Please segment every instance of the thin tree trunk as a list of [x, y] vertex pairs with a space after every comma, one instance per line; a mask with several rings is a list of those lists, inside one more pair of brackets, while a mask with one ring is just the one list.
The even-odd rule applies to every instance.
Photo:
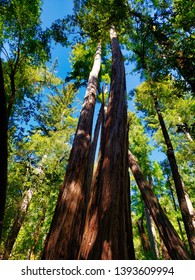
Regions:
[[144, 207], [147, 225], [148, 235], [151, 249], [153, 256], [154, 259], [159, 259], [159, 253], [158, 246], [157, 242], [156, 231], [155, 227], [154, 222], [148, 209], [146, 205], [144, 206], [146, 207]]
[[[159, 253], [157, 240], [156, 231], [153, 219], [152, 218], [150, 212], [147, 207], [145, 203], [144, 204], [144, 208], [146, 219], [146, 221], [148, 233], [150, 245], [152, 252], [154, 260], [155, 259], [159, 259]], [[150, 173], [148, 177], [149, 185], [152, 191], [153, 185], [153, 180], [151, 175]]]
[[165, 214], [162, 209], [157, 198], [149, 186], [140, 168], [131, 152], [129, 150], [129, 165], [136, 181], [142, 195], [142, 197], [148, 208], [151, 214], [158, 229], [160, 235], [172, 259], [175, 260], [190, 259], [190, 257], [182, 242], [174, 228]]
[[160, 240], [162, 252], [162, 259], [165, 260], [171, 260], [170, 256], [169, 255], [168, 251], [161, 237]]
[[17, 211], [17, 213], [12, 226], [10, 230], [10, 234], [9, 234], [5, 243], [5, 251], [3, 255], [3, 259], [5, 260], [9, 259], [11, 253], [15, 242], [17, 238], [19, 232], [22, 226], [28, 210], [33, 194], [33, 190], [29, 189], [24, 195], [24, 196], [19, 206], [19, 208]]
[[190, 142], [194, 142], [194, 141], [191, 136], [190, 133], [185, 130], [184, 131], [184, 132], [186, 136], [186, 137], [189, 141]]
[[31, 260], [38, 259], [36, 258], [40, 257], [40, 252], [41, 254], [40, 249], [37, 253], [37, 248], [36, 248], [40, 238], [40, 234], [42, 231], [42, 227], [45, 219], [46, 207], [47, 206], [43, 205], [42, 210], [43, 210], [42, 215], [38, 222], [37, 221], [36, 227], [34, 233], [34, 240], [31, 248], [29, 254], [29, 259]]
[[94, 199], [96, 203], [90, 214], [89, 221], [89, 229], [85, 233], [81, 247], [79, 257], [82, 259], [135, 259], [132, 237], [132, 231], [130, 215], [130, 196], [129, 185], [128, 164], [127, 149], [128, 145], [127, 124], [127, 109], [126, 92], [125, 75], [124, 62], [114, 27], [111, 27], [110, 33], [112, 52], [112, 71], [111, 88], [109, 101], [106, 119], [104, 140], [98, 176], [96, 183], [96, 196]]
[[57, 204], [50, 229], [46, 242], [42, 258], [45, 259], [77, 259], [77, 257], [80, 246], [84, 226], [86, 211], [86, 174], [87, 170], [89, 149], [91, 138], [94, 109], [96, 98], [96, 93], [101, 62], [101, 46], [99, 43], [94, 60], [94, 64], [91, 72], [89, 78], [83, 106], [80, 115], [76, 133], [67, 168], [65, 179], [58, 198]]
[[95, 127], [93, 139], [90, 145], [89, 157], [87, 175], [86, 181], [87, 195], [87, 199], [86, 199], [88, 202], [89, 198], [90, 190], [92, 182], [94, 168], [95, 156], [97, 148], [98, 137], [99, 137], [100, 132], [100, 128], [103, 120], [104, 114], [104, 105], [102, 102], [101, 108], [100, 108], [97, 120]]
[[149, 254], [151, 250], [149, 241], [146, 233], [144, 228], [143, 221], [143, 215], [138, 219], [137, 223], [140, 236], [141, 240], [142, 246], [146, 255], [148, 255]]
[[188, 140], [190, 141], [188, 142], [194, 142], [194, 141], [191, 136], [189, 132], [190, 130], [187, 124], [186, 123], [182, 123], [181, 118], [182, 117], [177, 118], [179, 119], [179, 124], [177, 124], [178, 130], [177, 128], [177, 132], [183, 132]]
[[170, 165], [174, 182], [178, 199], [181, 211], [184, 224], [189, 244], [191, 250], [192, 258], [195, 259], [195, 213], [192, 204], [188, 195], [185, 189], [185, 187], [182, 179], [179, 173], [174, 151], [170, 138], [163, 119], [157, 97], [153, 94], [154, 101], [160, 124], [164, 138], [167, 148], [167, 155]]
[[11, 90], [11, 95], [8, 105], [7, 111], [8, 119], [10, 118], [13, 106], [15, 101], [16, 95], [15, 79], [15, 70], [12, 70], [10, 76], [9, 75], [10, 80]]
[[6, 95], [4, 86], [4, 82], [2, 65], [1, 58], [0, 59], [0, 239], [1, 241], [3, 227], [3, 223], [5, 211], [6, 198], [7, 180], [7, 174], [8, 154], [8, 116], [7, 112]]
[[[171, 192], [171, 196], [173, 203], [174, 208], [176, 212], [179, 210], [176, 204], [176, 203], [172, 187], [170, 181], [169, 183], [169, 187]], [[177, 217], [177, 221], [179, 228], [180, 234], [182, 238], [182, 239], [184, 243], [184, 236], [181, 224], [179, 217]]]

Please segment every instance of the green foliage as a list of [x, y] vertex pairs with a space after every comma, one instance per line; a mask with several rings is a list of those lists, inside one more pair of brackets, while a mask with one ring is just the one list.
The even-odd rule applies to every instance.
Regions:
[[[20, 1], [16, 0], [12, 0], [1, 4], [1, 15], [3, 24], [1, 33], [3, 34], [1, 50], [2, 50], [7, 61], [9, 60], [11, 64], [15, 63], [19, 60], [18, 56], [22, 56], [26, 58], [31, 63], [38, 63], [42, 60], [48, 59], [49, 52], [48, 45], [48, 40], [45, 41], [44, 34], [40, 26], [41, 1], [39, 0], [34, 1], [24, 0]], [[26, 18], [30, 18], [29, 22]]]
[[[97, 44], [94, 44], [94, 41], [90, 40], [88, 40], [84, 43], [77, 43], [72, 47], [72, 51], [70, 57], [71, 68], [72, 70], [68, 75], [66, 78], [66, 81], [74, 81], [75, 86], [77, 87], [86, 86], [88, 81], [89, 75], [90, 72], [93, 64], [93, 60], [94, 54], [96, 50]], [[110, 51], [105, 44], [102, 44], [102, 62], [101, 69], [99, 77], [99, 84], [103, 83], [108, 84], [110, 84], [111, 60], [110, 62], [109, 53]]]
[[176, 17], [175, 22], [176, 20], [176, 25], [181, 28], [186, 32], [193, 33], [193, 28], [195, 27], [194, 22], [195, 4], [193, 0], [186, 1], [180, 0], [174, 0], [174, 10]]
[[[32, 200], [12, 252], [11, 259], [40, 259], [46, 236], [49, 230], [60, 186], [62, 183], [77, 122], [75, 118], [75, 104], [76, 88], [86, 85], [92, 65], [97, 42], [102, 41], [102, 66], [99, 81], [99, 92], [98, 101], [108, 100], [108, 93], [102, 93], [101, 86], [107, 84], [109, 89], [111, 77], [111, 63], [109, 39], [109, 30], [112, 24], [116, 26], [122, 47], [127, 50], [125, 57], [127, 61], [134, 61], [136, 65], [136, 71], [140, 71], [145, 81], [134, 90], [137, 113], [128, 112], [129, 128], [129, 147], [137, 159], [146, 178], [153, 186], [153, 190], [158, 197], [163, 208], [181, 237], [186, 240], [185, 234], [181, 233], [178, 221], [182, 221], [177, 200], [174, 205], [175, 191], [171, 189], [173, 182], [170, 169], [166, 161], [162, 162], [150, 158], [155, 146], [165, 154], [166, 150], [154, 106], [153, 94], [157, 95], [165, 122], [171, 137], [182, 177], [193, 204], [195, 205], [194, 189], [195, 177], [195, 141], [194, 120], [195, 103], [192, 90], [194, 67], [194, 1], [174, 0], [163, 1], [159, 0], [139, 1], [100, 0], [74, 1], [74, 8], [75, 14], [55, 21], [50, 29], [42, 30], [40, 24], [41, 5], [43, 1], [14, 0], [0, 2], [0, 49], [3, 60], [3, 67], [7, 99], [8, 105], [13, 95], [10, 78], [13, 73], [16, 91], [15, 102], [9, 122], [9, 151], [8, 182], [6, 212], [3, 237], [0, 249], [3, 253], [5, 243], [19, 205], [25, 192], [30, 189], [34, 191]], [[74, 81], [66, 85], [63, 81], [54, 74], [55, 69], [49, 69], [44, 65], [50, 56], [49, 44], [51, 39], [65, 46], [72, 44], [72, 52], [70, 58], [71, 70], [65, 82]], [[134, 243], [137, 259], [146, 259], [151, 257], [145, 255], [141, 245], [137, 224], [138, 219], [143, 215], [144, 205], [135, 181], [131, 175], [131, 202], [134, 239]], [[186, 130], [190, 134], [192, 141], [187, 137]], [[76, 37], [72, 36], [72, 32], [80, 34]], [[146, 220], [143, 225], [146, 229]], [[182, 232], [184, 228], [182, 223]]]
[[[130, 14], [135, 18], [135, 22], [131, 22], [131, 27], [127, 36], [128, 49], [132, 50], [131, 61], [135, 61], [136, 65], [136, 70], [141, 72], [143, 76], [147, 73], [144, 72], [149, 70], [152, 75], [153, 79], [166, 76], [174, 71], [175, 76], [180, 79], [182, 75], [188, 87], [189, 84], [193, 93], [195, 89], [194, 84], [194, 48], [194, 24], [191, 19], [191, 11], [193, 15], [194, 4], [190, 5], [191, 1], [186, 4], [186, 1], [156, 1], [131, 1], [131, 6]], [[186, 26], [184, 21], [182, 21], [182, 16], [186, 21]], [[188, 6], [193, 8], [187, 11]]]
[[[55, 93], [53, 89], [53, 94], [49, 94], [47, 100], [44, 104], [36, 103], [37, 107], [34, 113], [34, 119], [33, 129], [30, 134], [19, 141], [14, 142], [13, 138], [10, 146], [9, 169], [9, 175], [7, 195], [7, 207], [5, 219], [5, 228], [3, 240], [5, 241], [9, 231], [9, 225], [11, 225], [15, 216], [16, 209], [22, 198], [22, 195], [26, 190], [31, 189], [34, 191], [32, 200], [26, 217], [23, 225], [20, 231], [12, 253], [12, 259], [38, 259], [43, 248], [46, 235], [49, 229], [57, 198], [59, 192], [59, 188], [62, 183], [69, 154], [73, 135], [77, 121], [73, 116], [75, 110], [72, 107], [76, 92], [73, 84], [69, 84], [65, 87], [61, 88], [55, 88]], [[4, 242], [1, 245], [2, 248]]]
[[129, 143], [130, 149], [134, 155], [135, 155], [140, 163], [142, 169], [144, 173], [147, 173], [144, 175], [148, 175], [148, 172], [150, 164], [149, 157], [151, 153], [152, 149], [152, 148], [149, 144], [149, 139], [144, 132], [144, 128], [139, 118], [137, 117], [135, 113], [130, 112], [128, 113], [129, 127]]
[[122, 1], [114, 0], [100, 0], [96, 1], [90, 0], [84, 2], [77, 13], [77, 19], [82, 30], [95, 41], [97, 42], [101, 39], [105, 39], [102, 41], [107, 42], [107, 35], [111, 25], [115, 25], [117, 29], [121, 30], [124, 25], [124, 22], [126, 19], [125, 15], [127, 15], [128, 8], [126, 0]]
[[87, 44], [82, 44], [78, 43], [73, 47], [72, 52], [70, 57], [71, 67], [73, 69], [69, 77], [66, 78], [67, 82], [69, 80], [76, 80], [76, 82], [77, 86], [84, 85], [88, 84], [87, 83], [91, 67], [92, 67], [93, 59], [93, 55], [95, 52], [96, 45], [95, 47], [93, 43], [94, 42], [88, 41]]

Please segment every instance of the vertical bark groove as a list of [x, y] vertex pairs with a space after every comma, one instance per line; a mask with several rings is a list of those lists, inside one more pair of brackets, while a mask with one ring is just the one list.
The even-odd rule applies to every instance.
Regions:
[[86, 210], [86, 193], [85, 184], [89, 149], [91, 138], [94, 109], [96, 97], [96, 93], [101, 62], [101, 44], [99, 44], [96, 53], [92, 70], [89, 77], [88, 84], [82, 109], [80, 115], [76, 133], [68, 164], [64, 181], [58, 199], [49, 234], [48, 234], [42, 258], [45, 259], [77, 259], [79, 249], [84, 225]]
[[127, 151], [128, 144], [127, 123], [127, 107], [126, 96], [125, 73], [124, 64], [122, 55], [114, 27], [110, 29], [110, 35], [112, 51], [112, 74], [110, 96], [107, 111], [105, 127], [105, 134], [103, 138], [103, 144], [99, 166], [99, 170], [95, 185], [95, 197], [90, 199], [95, 202], [89, 213], [88, 228], [85, 233], [80, 251], [80, 259], [135, 259], [132, 237], [132, 232], [130, 214], [130, 203], [129, 199], [130, 195], [129, 188], [128, 162]]
[[143, 215], [138, 219], [137, 223], [140, 236], [143, 249], [144, 249], [144, 251], [146, 254], [150, 252], [151, 248], [150, 249], [150, 244], [146, 233], [144, 228], [143, 221]]

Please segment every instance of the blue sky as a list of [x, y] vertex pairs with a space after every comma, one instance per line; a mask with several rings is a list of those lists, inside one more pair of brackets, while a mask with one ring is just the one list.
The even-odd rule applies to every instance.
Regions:
[[[52, 23], [56, 20], [60, 18], [60, 19], [67, 15], [72, 13], [73, 5], [73, 1], [65, 0], [43, 0], [42, 13], [41, 20], [42, 18], [42, 26], [43, 28], [50, 27]], [[58, 74], [61, 78], [65, 78], [66, 74], [66, 73], [70, 71], [69, 57], [70, 53], [70, 48], [66, 48], [61, 46], [60, 44], [57, 44], [52, 46], [52, 61], [53, 61], [58, 58], [58, 66], [59, 64], [58, 70]]]
[[59, 18], [61, 18], [68, 14], [70, 14], [72, 11], [73, 5], [73, 1], [69, 0], [43, 0], [43, 4], [42, 9], [43, 10], [42, 17], [43, 27], [50, 26], [51, 23], [55, 20]]

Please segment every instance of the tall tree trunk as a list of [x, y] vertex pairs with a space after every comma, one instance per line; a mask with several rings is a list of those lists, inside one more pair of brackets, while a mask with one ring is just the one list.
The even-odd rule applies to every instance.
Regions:
[[4, 86], [4, 82], [2, 65], [1, 58], [0, 59], [0, 239], [1, 241], [2, 234], [3, 224], [5, 209], [6, 199], [7, 179], [7, 174], [8, 154], [8, 116], [7, 112], [6, 95]]
[[15, 101], [16, 95], [15, 79], [15, 70], [11, 70], [11, 73], [9, 77], [10, 78], [11, 92], [11, 96], [9, 101], [7, 110], [8, 118], [9, 119], [11, 115], [13, 106]]
[[181, 211], [184, 224], [189, 244], [191, 250], [192, 258], [195, 259], [195, 213], [191, 202], [189, 197], [187, 193], [182, 179], [179, 173], [174, 151], [170, 138], [163, 119], [158, 101], [157, 97], [154, 93], [153, 95], [155, 106], [159, 120], [162, 131], [167, 148], [167, 155], [170, 165], [174, 182], [178, 199]]
[[17, 238], [19, 232], [21, 228], [27, 213], [32, 197], [33, 193], [33, 190], [29, 189], [24, 195], [24, 196], [21, 202], [17, 211], [17, 213], [12, 226], [10, 230], [10, 234], [9, 234], [5, 243], [5, 251], [3, 255], [3, 259], [5, 260], [9, 259], [11, 253], [15, 242]]
[[150, 212], [147, 207], [146, 204], [144, 208], [145, 212], [146, 219], [148, 234], [149, 240], [152, 253], [153, 257], [153, 259], [159, 259], [159, 253], [157, 241], [156, 231], [153, 219], [152, 218]]
[[[171, 197], [173, 202], [174, 210], [177, 212], [179, 210], [177, 205], [176, 204], [175, 198], [174, 196], [173, 189], [169, 180], [169, 179], [168, 177], [169, 189], [170, 187]], [[181, 237], [182, 237], [183, 243], [184, 241], [184, 234], [182, 228], [181, 222], [179, 217], [177, 217], [177, 221]]]
[[41, 253], [39, 247], [37, 251], [37, 246], [39, 242], [40, 238], [42, 241], [40, 234], [42, 231], [42, 227], [44, 223], [46, 210], [46, 206], [45, 203], [42, 207], [42, 214], [36, 225], [34, 232], [34, 238], [32, 246], [29, 252], [29, 258], [27, 258], [31, 260], [38, 259], [39, 259]]
[[127, 122], [127, 111], [126, 88], [124, 62], [114, 27], [111, 27], [110, 33], [112, 52], [112, 71], [111, 88], [106, 119], [104, 140], [98, 176], [96, 183], [96, 189], [94, 201], [96, 201], [89, 217], [89, 228], [85, 232], [82, 243], [79, 257], [82, 259], [135, 259], [132, 237], [132, 231], [130, 215], [130, 199], [127, 149], [128, 145]]
[[89, 149], [91, 138], [94, 109], [96, 98], [96, 93], [101, 62], [101, 46], [99, 43], [94, 60], [94, 64], [91, 72], [89, 78], [83, 106], [80, 115], [76, 133], [68, 164], [64, 181], [58, 199], [57, 204], [50, 229], [46, 242], [42, 258], [45, 259], [77, 259], [77, 257], [80, 246], [84, 226], [86, 211], [86, 174], [87, 170]]
[[143, 174], [132, 153], [129, 150], [129, 165], [142, 195], [142, 197], [148, 208], [151, 214], [158, 229], [160, 235], [169, 253], [170, 257], [174, 260], [179, 260], [190, 259], [190, 257], [182, 242], [174, 228], [165, 214], [162, 209], [157, 198], [149, 186]]
[[168, 251], [161, 237], [160, 239], [162, 252], [162, 256], [163, 260], [170, 260], [171, 259], [169, 255]]
[[[146, 218], [146, 222], [148, 233], [150, 245], [154, 260], [155, 259], [159, 259], [159, 253], [157, 240], [156, 231], [153, 219], [152, 218], [150, 212], [147, 207], [145, 203], [144, 204], [144, 209]], [[152, 189], [154, 185], [153, 184], [153, 180], [151, 174], [149, 174], [148, 177], [149, 187]]]
[[105, 111], [103, 108], [102, 114], [103, 112], [102, 121], [102, 125], [100, 141], [100, 145], [98, 157], [98, 161], [91, 184], [89, 196], [89, 201], [87, 209], [86, 219], [81, 245], [78, 257], [78, 259], [88, 259], [89, 254], [91, 249], [91, 244], [94, 244], [94, 242], [97, 236], [98, 228], [98, 204], [99, 206], [98, 197], [98, 193], [99, 191], [97, 181], [98, 176], [101, 164], [101, 160], [103, 153], [104, 146], [105, 140]]
[[141, 240], [142, 246], [146, 255], [148, 255], [149, 254], [151, 250], [149, 240], [145, 231], [143, 223], [143, 215], [138, 219], [137, 223], [140, 236]]
[[87, 202], [89, 199], [90, 189], [91, 187], [93, 175], [95, 159], [95, 156], [97, 148], [98, 138], [100, 133], [100, 129], [102, 122], [104, 118], [104, 105], [102, 102], [101, 108], [100, 108], [97, 120], [95, 127], [93, 138], [93, 139], [90, 145], [89, 157], [88, 164], [87, 176], [86, 180], [87, 196]]

